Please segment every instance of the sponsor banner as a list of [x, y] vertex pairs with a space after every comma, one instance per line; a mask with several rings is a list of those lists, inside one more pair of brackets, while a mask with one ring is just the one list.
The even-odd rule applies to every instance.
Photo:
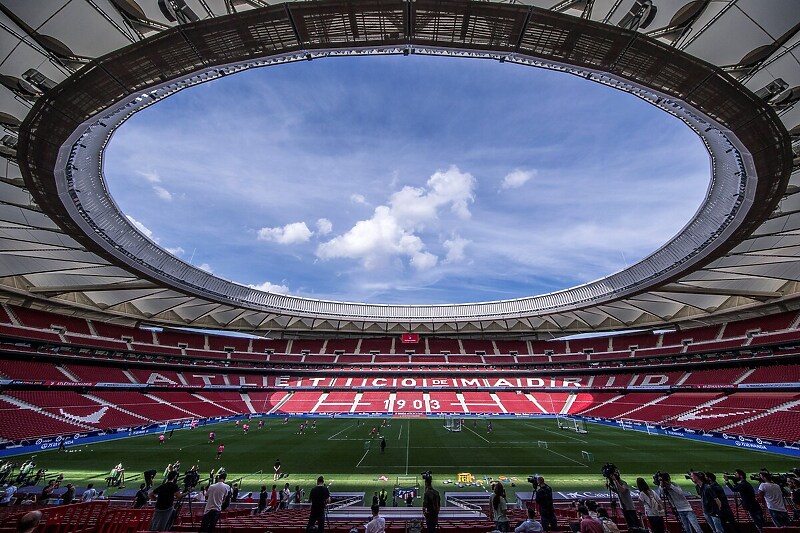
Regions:
[[784, 383], [751, 383], [739, 384], [735, 386], [738, 388], [796, 388], [800, 385], [796, 382], [788, 382]]
[[659, 385], [655, 386], [651, 385], [631, 385], [626, 388], [631, 389], [635, 390], [635, 389], [658, 390], [670, 390], [672, 387], [668, 385]]
[[48, 381], [45, 386], [50, 387], [54, 386], [59, 387], [66, 386], [85, 387], [90, 387], [94, 384], [90, 382], [83, 382], [61, 381]]
[[137, 389], [143, 389], [147, 387], [147, 384], [122, 383], [115, 383], [101, 382], [94, 385], [96, 387], [112, 387], [116, 388]]
[[12, 384], [13, 382], [12, 380], [4, 379], [0, 379], [0, 386], [3, 386]]
[[12, 380], [10, 384], [13, 385], [45, 385], [47, 382], [43, 380]]
[[205, 390], [218, 390], [222, 391], [227, 390], [238, 390], [242, 387], [238, 386], [226, 385], [204, 385], [202, 388]]

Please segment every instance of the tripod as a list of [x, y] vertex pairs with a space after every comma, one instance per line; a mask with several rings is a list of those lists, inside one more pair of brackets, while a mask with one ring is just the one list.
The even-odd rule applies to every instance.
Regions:
[[[676, 507], [673, 501], [669, 491], [671, 489], [662, 486], [661, 487], [662, 490], [661, 495], [663, 503], [666, 511], [667, 506], [667, 502], [669, 504], [669, 508], [675, 518], [681, 525], [682, 530], [686, 533], [693, 533], [690, 531], [686, 531], [682, 520], [681, 520]], [[665, 523], [666, 523], [668, 519], [668, 515], [665, 511]]]
[[616, 492], [612, 489], [612, 485], [613, 481], [609, 478], [606, 478], [606, 485], [609, 492], [609, 498], [613, 516], [613, 520], [615, 524], [618, 524], [618, 515], [617, 496]]

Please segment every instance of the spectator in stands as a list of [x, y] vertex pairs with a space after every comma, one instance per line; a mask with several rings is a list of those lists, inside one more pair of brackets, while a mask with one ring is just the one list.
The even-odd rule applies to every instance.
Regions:
[[257, 510], [258, 513], [262, 513], [266, 510], [267, 506], [268, 491], [266, 485], [262, 485], [261, 490], [259, 494], [259, 504]]
[[514, 533], [541, 533], [543, 529], [540, 523], [535, 520], [535, 508], [531, 506], [527, 506], [527, 519], [519, 525], [514, 529]]
[[365, 526], [365, 533], [385, 533], [385, 519], [379, 516], [380, 506], [378, 505], [371, 505], [372, 519]]
[[763, 471], [759, 474], [762, 481], [758, 488], [758, 493], [763, 496], [766, 505], [771, 517], [773, 523], [775, 527], [789, 526], [789, 520], [788, 513], [784, 504], [782, 491], [779, 485], [774, 482], [770, 473]]
[[270, 507], [271, 511], [275, 511], [278, 510], [278, 501], [279, 501], [277, 489], [275, 484], [273, 484], [270, 496]]
[[542, 524], [544, 531], [557, 531], [558, 527], [553, 502], [552, 488], [546, 483], [543, 477], [537, 476], [537, 487], [534, 498], [538, 506]]
[[717, 481], [716, 475], [711, 472], [705, 472], [707, 478], [712, 489], [720, 502], [720, 513], [719, 515], [723, 528], [734, 533], [738, 533], [738, 524], [731, 508], [726, 494], [724, 489]]
[[648, 484], [643, 478], [639, 477], [636, 482], [639, 493], [638, 497], [644, 508], [644, 513], [648, 520], [651, 529], [653, 533], [665, 533], [665, 527], [664, 523], [665, 511], [664, 506], [659, 496], [655, 494]]
[[302, 503], [304, 495], [304, 493], [303, 489], [301, 489], [299, 485], [296, 485], [295, 491], [293, 496], [292, 503], [296, 503], [297, 504]]
[[89, 483], [86, 489], [83, 493], [81, 498], [82, 502], [89, 502], [94, 500], [97, 496], [97, 491], [93, 488], [93, 483]]
[[229, 505], [232, 498], [232, 488], [225, 483], [227, 474], [224, 472], [217, 476], [217, 482], [209, 487], [207, 494], [207, 498], [203, 516], [199, 531], [209, 533], [213, 532], [219, 519], [221, 512]]
[[507, 503], [504, 486], [500, 481], [494, 484], [494, 493], [490, 501], [494, 522], [495, 520], [496, 530], [502, 532], [510, 532], [510, 526], [507, 514]]
[[161, 485], [153, 490], [152, 495], [156, 497], [155, 510], [149, 528], [150, 531], [167, 531], [171, 528], [175, 515], [174, 504], [181, 496], [180, 488], [176, 482], [178, 475], [176, 471], [171, 471], [167, 476], [167, 480]]
[[62, 504], [67, 505], [72, 503], [75, 497], [75, 486], [71, 483], [66, 484], [66, 490], [62, 498]]
[[282, 509], [286, 509], [292, 496], [292, 493], [288, 482], [286, 482], [280, 496], [281, 500], [280, 504]]
[[620, 505], [623, 511], [623, 515], [625, 519], [629, 529], [641, 527], [636, 509], [632, 497], [629, 485], [622, 479], [618, 470], [615, 470], [608, 481], [608, 485], [609, 489], [617, 494], [619, 499]]
[[26, 513], [18, 520], [16, 528], [17, 533], [32, 533], [38, 526], [43, 516], [41, 511], [36, 510]]
[[604, 533], [603, 525], [599, 520], [592, 518], [589, 514], [588, 508], [581, 504], [578, 508], [578, 512], [580, 515], [580, 533]]
[[793, 477], [788, 477], [788, 487], [791, 495], [791, 499], [794, 507], [793, 520], [797, 521], [800, 520], [800, 479]]
[[40, 495], [39, 499], [39, 503], [43, 504], [47, 504], [50, 498], [53, 497], [53, 493], [56, 489], [55, 482], [56, 481], [51, 479], [48, 483], [43, 489]]
[[691, 476], [692, 480], [696, 487], [697, 493], [701, 498], [703, 509], [703, 513], [707, 523], [714, 533], [724, 533], [724, 529], [720, 517], [721, 503], [715, 492], [711, 487], [708, 479], [703, 472], [692, 471]]
[[434, 533], [438, 526], [438, 518], [441, 506], [441, 500], [439, 492], [432, 487], [432, 478], [426, 475], [424, 483], [424, 490], [422, 506], [423, 513], [426, 523], [426, 527], [427, 533]]
[[661, 482], [656, 492], [663, 498], [666, 497], [667, 499], [675, 509], [680, 519], [685, 533], [703, 533], [698, 520], [682, 489], [675, 484], [671, 482], [669, 475], [664, 473], [661, 478]]
[[606, 509], [604, 508], [597, 508], [597, 518], [603, 526], [604, 533], [621, 533], [616, 523], [612, 520], [610, 518]]
[[732, 491], [740, 496], [742, 506], [748, 513], [758, 533], [762, 533], [764, 524], [764, 519], [763, 510], [756, 498], [754, 488], [747, 480], [747, 475], [742, 469], [737, 469], [733, 479], [734, 483], [731, 483], [731, 478], [725, 475], [725, 485]]
[[329, 489], [324, 484], [324, 480], [323, 476], [319, 476], [317, 480], [317, 484], [310, 492], [309, 499], [311, 503], [311, 509], [306, 531], [310, 531], [312, 527], [316, 526], [319, 533], [324, 533], [325, 521], [325, 512], [327, 504], [331, 501]]
[[147, 484], [143, 482], [134, 497], [133, 504], [133, 508], [138, 509], [143, 507], [147, 502], [149, 498], [147, 490]]
[[0, 494], [0, 506], [10, 506], [14, 501], [17, 488], [13, 482], [9, 484], [4, 484], [3, 490]]

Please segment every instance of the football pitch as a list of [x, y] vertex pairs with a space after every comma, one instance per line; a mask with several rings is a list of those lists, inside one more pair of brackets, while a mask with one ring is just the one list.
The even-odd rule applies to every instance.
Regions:
[[[654, 471], [668, 471], [677, 482], [684, 483], [683, 474], [690, 468], [722, 473], [739, 467], [750, 473], [763, 468], [784, 472], [797, 462], [790, 457], [659, 435], [654, 435], [587, 423], [588, 434], [558, 429], [555, 419], [492, 419], [493, 431], [488, 432], [486, 420], [467, 419], [461, 432], [445, 430], [442, 419], [386, 419], [387, 425], [381, 428], [382, 419], [318, 418], [316, 432], [308, 425], [303, 434], [297, 434], [301, 420], [269, 418], [259, 430], [255, 418], [247, 435], [233, 421], [177, 431], [161, 445], [156, 434], [72, 447], [62, 452], [51, 450], [36, 454], [37, 468], [47, 468], [51, 474], [63, 472], [67, 481], [83, 486], [90, 481], [101, 487], [111, 468], [121, 461], [126, 470], [126, 488], [138, 488], [145, 470], [157, 469], [156, 484], [160, 483], [165, 466], [180, 459], [182, 472], [196, 464], [205, 483], [211, 468], [226, 467], [229, 482], [240, 480], [245, 493], [273, 483], [273, 465], [278, 458], [286, 477], [280, 481], [310, 489], [318, 475], [324, 475], [332, 491], [373, 491], [399, 483], [408, 487], [410, 477], [421, 483], [420, 472], [431, 469], [437, 487], [446, 491], [488, 491], [489, 479], [509, 478], [509, 492], [531, 490], [526, 478], [535, 473], [542, 474], [556, 491], [603, 490], [604, 483], [599, 471], [605, 462], [615, 463], [630, 484], [640, 475], [651, 483]], [[459, 472], [471, 473], [478, 484], [458, 488], [444, 480], [456, 481]], [[385, 451], [381, 454], [380, 439], [369, 437], [374, 426], [386, 441]], [[225, 444], [223, 456], [216, 460], [217, 446]], [[216, 443], [209, 443], [208, 432], [216, 432]], [[29, 457], [19, 455], [19, 462]]]

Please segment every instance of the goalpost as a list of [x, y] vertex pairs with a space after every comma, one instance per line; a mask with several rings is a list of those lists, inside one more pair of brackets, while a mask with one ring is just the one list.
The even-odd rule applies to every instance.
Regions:
[[574, 431], [581, 434], [587, 434], [588, 432], [585, 422], [581, 419], [570, 418], [568, 417], [558, 416], [556, 417], [558, 428], [560, 429]]
[[447, 431], [456, 432], [460, 432], [462, 429], [461, 418], [454, 416], [444, 416], [444, 427]]

